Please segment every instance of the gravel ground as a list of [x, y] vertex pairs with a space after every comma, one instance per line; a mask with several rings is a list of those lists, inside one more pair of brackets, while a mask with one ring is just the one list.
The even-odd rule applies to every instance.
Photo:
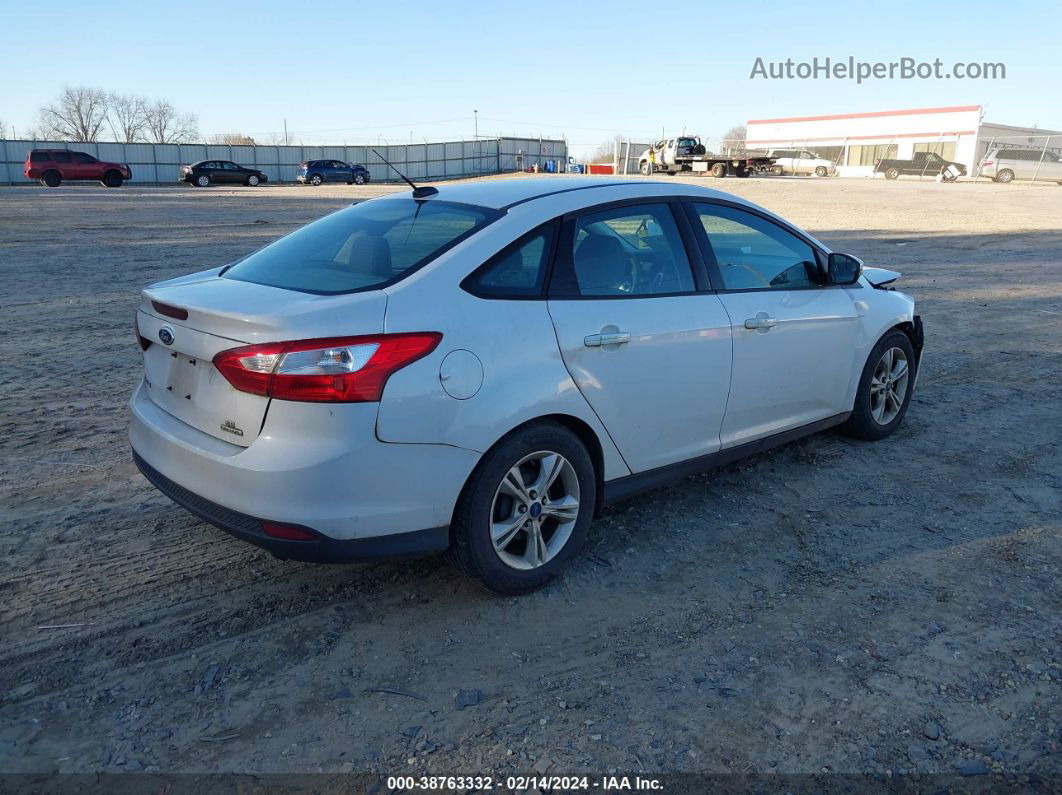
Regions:
[[0, 188], [0, 324], [4, 377], [0, 379], [0, 561], [0, 771], [34, 773], [112, 771], [567, 773], [586, 771], [758, 773], [979, 773], [1020, 786], [1031, 775], [1060, 780], [1062, 517], [1062, 188], [816, 179], [704, 181], [743, 194], [792, 219], [835, 247], [901, 272], [926, 321], [927, 347], [921, 380], [903, 428], [883, 443], [857, 443], [825, 433], [611, 508], [593, 525], [587, 551], [556, 584], [522, 599], [498, 598], [456, 575], [442, 559], [331, 568], [279, 561], [194, 519], [146, 484], [129, 459], [125, 405], [142, 369], [132, 334], [132, 310], [140, 286], [230, 260], [355, 198], [392, 190], [391, 186], [209, 190], [124, 187]]

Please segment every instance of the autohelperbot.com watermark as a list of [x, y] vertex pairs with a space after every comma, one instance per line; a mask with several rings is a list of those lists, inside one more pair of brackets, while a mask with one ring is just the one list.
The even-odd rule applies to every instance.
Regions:
[[853, 80], [858, 84], [874, 80], [951, 79], [1006, 80], [1006, 64], [1001, 62], [957, 62], [947, 65], [940, 59], [922, 60], [911, 57], [902, 57], [893, 61], [859, 61], [853, 56], [837, 59], [829, 57], [820, 58], [816, 56], [810, 60], [797, 61], [792, 58], [777, 61], [756, 57], [749, 76], [750, 79], [780, 80]]

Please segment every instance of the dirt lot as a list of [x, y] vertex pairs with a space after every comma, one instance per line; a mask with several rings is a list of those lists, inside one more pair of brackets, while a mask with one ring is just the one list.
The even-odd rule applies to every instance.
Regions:
[[835, 247], [899, 271], [925, 317], [928, 352], [906, 425], [886, 442], [864, 445], [827, 433], [614, 507], [593, 525], [588, 551], [558, 583], [525, 599], [499, 599], [457, 576], [442, 559], [337, 568], [281, 562], [194, 519], [146, 484], [129, 459], [125, 404], [141, 373], [131, 314], [141, 285], [225, 262], [349, 201], [390, 187], [218, 189], [142, 188], [0, 188], [0, 340], [3, 350], [0, 500], [0, 771], [517, 772], [629, 771], [979, 773], [1021, 783], [1023, 775], [1061, 775], [1062, 659], [1062, 188], [849, 180], [733, 179], [706, 185], [737, 191], [789, 217]]

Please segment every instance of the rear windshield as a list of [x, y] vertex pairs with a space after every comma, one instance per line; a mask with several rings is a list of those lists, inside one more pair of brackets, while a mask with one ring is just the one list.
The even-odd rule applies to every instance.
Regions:
[[376, 288], [401, 279], [499, 217], [500, 212], [476, 206], [438, 201], [416, 201], [412, 199], [384, 199], [360, 203], [320, 219], [276, 241], [235, 264], [223, 274], [227, 278], [315, 294], [336, 294]]

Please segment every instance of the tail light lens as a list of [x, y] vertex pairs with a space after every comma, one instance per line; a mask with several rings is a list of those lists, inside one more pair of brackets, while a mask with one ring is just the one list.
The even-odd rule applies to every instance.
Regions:
[[993, 161], [991, 160], [983, 160], [980, 164], [984, 167], [993, 165]]
[[415, 332], [281, 342], [247, 346], [220, 352], [213, 358], [213, 364], [236, 390], [278, 399], [307, 402], [375, 402], [380, 400], [386, 381], [393, 373], [430, 353], [443, 337], [439, 332]]
[[134, 311], [134, 327], [135, 335], [142, 350], [146, 350], [151, 345], [151, 341], [145, 338], [139, 331], [138, 319], [138, 315], [137, 311]]

